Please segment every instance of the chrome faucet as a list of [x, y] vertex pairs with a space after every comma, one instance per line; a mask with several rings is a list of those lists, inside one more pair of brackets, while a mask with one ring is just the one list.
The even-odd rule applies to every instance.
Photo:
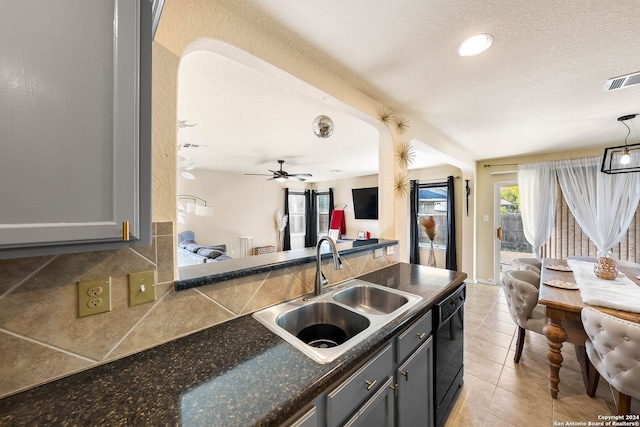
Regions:
[[334, 269], [337, 270], [343, 268], [342, 262], [338, 253], [336, 247], [335, 241], [331, 238], [327, 236], [322, 236], [318, 241], [316, 247], [316, 273], [314, 293], [316, 297], [317, 296], [322, 295], [324, 286], [328, 283], [328, 281], [321, 271], [321, 260], [320, 249], [324, 241], [327, 241], [331, 247], [334, 266]]

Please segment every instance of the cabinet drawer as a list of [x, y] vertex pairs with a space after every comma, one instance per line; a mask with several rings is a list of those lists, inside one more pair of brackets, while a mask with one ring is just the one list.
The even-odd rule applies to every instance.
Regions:
[[340, 385], [327, 396], [327, 423], [328, 427], [334, 427], [341, 424], [361, 403], [374, 394], [379, 387], [386, 381], [393, 368], [393, 362], [392, 345], [389, 344], [375, 356]]
[[315, 406], [308, 411], [294, 422], [288, 426], [290, 427], [318, 427], [318, 419], [316, 407]]
[[430, 311], [419, 319], [397, 338], [397, 361], [400, 363], [420, 345], [428, 339], [432, 332], [432, 312]]

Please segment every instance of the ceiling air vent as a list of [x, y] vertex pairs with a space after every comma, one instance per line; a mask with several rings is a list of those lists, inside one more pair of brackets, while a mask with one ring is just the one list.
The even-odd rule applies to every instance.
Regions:
[[634, 73], [609, 79], [605, 84], [603, 91], [611, 91], [620, 89], [640, 84], [640, 72]]

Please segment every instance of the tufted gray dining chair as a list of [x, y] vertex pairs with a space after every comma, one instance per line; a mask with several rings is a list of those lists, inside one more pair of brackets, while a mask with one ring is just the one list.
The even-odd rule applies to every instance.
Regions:
[[505, 273], [503, 277], [503, 288], [508, 308], [512, 319], [518, 327], [518, 336], [516, 344], [516, 350], [514, 358], [514, 363], [519, 363], [524, 344], [526, 330], [530, 330], [537, 333], [542, 334], [544, 325], [546, 320], [544, 307], [538, 304], [539, 289], [540, 283], [540, 276], [532, 270], [512, 270]]
[[630, 397], [640, 399], [640, 324], [627, 321], [602, 312], [590, 307], [584, 307], [581, 312], [581, 319], [588, 338], [585, 345], [590, 365], [589, 369], [587, 394], [591, 397], [595, 395], [599, 379], [602, 375], [608, 383], [619, 392], [618, 403], [618, 414], [623, 415], [630, 413]]
[[516, 258], [512, 259], [511, 266], [513, 270], [528, 270], [533, 271], [539, 274], [541, 273], [542, 263], [538, 259], [531, 257], [525, 257], [521, 258]]

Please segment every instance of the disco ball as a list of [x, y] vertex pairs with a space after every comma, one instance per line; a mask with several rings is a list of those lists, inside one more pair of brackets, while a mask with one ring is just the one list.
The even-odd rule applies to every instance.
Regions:
[[332, 120], [328, 116], [324, 115], [319, 115], [321, 116], [316, 117], [313, 123], [312, 129], [315, 135], [320, 138], [327, 138], [331, 136], [333, 132], [334, 128], [334, 124]]

